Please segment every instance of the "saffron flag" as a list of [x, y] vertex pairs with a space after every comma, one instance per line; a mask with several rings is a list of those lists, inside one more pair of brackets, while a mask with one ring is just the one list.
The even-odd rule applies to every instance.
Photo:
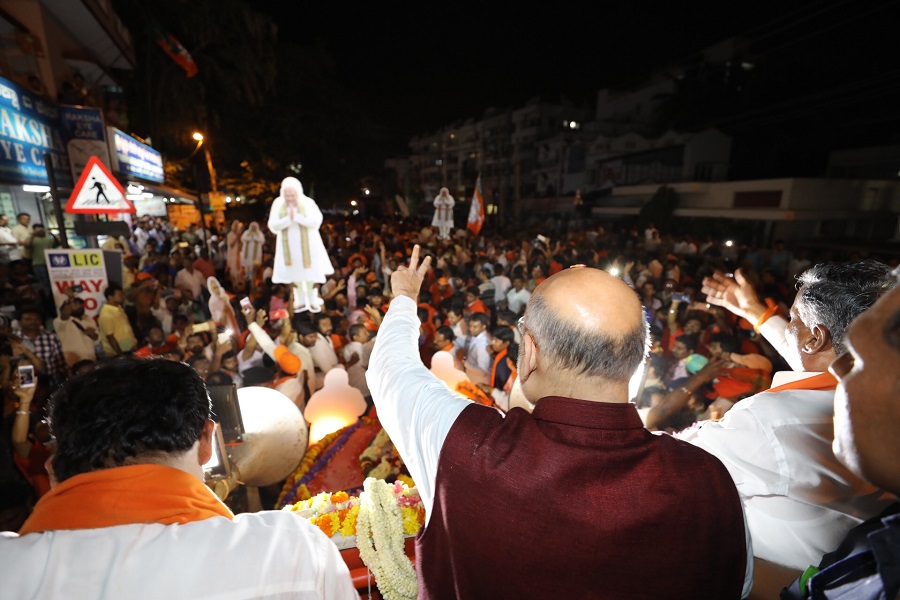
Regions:
[[155, 22], [149, 23], [150, 34], [153, 40], [162, 48], [164, 52], [182, 68], [184, 69], [188, 78], [192, 77], [197, 74], [198, 68], [192, 57], [189, 53], [175, 37], [167, 33]]
[[480, 233], [485, 217], [484, 205], [481, 181], [479, 175], [476, 181], [476, 185], [471, 204], [468, 219], [467, 227], [476, 237]]

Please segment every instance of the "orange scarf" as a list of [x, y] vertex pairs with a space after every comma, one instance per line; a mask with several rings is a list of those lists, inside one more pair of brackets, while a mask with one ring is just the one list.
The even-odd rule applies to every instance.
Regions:
[[496, 380], [497, 368], [501, 361], [505, 359], [511, 371], [511, 373], [503, 389], [507, 391], [506, 387], [511, 387], [511, 385], [517, 376], [517, 369], [511, 360], [507, 357], [508, 349], [504, 349], [495, 356], [492, 366], [490, 381], [490, 386], [496, 388]]
[[37, 532], [56, 530], [89, 529], [141, 523], [181, 524], [221, 516], [234, 519], [233, 513], [196, 477], [175, 468], [153, 464], [141, 464], [100, 470], [74, 476], [59, 484], [41, 498], [19, 532], [20, 535]]
[[766, 391], [771, 392], [775, 392], [792, 389], [796, 389], [820, 391], [831, 391], [836, 389], [837, 385], [837, 379], [827, 371], [818, 375], [784, 384]]

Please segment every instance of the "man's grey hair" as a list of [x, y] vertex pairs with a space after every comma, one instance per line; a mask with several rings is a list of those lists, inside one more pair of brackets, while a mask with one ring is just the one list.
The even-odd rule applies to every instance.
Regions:
[[844, 339], [847, 328], [856, 317], [873, 305], [880, 296], [897, 285], [897, 279], [892, 273], [891, 267], [874, 259], [866, 259], [861, 261], [848, 263], [819, 263], [804, 272], [798, 277], [798, 294], [795, 302], [797, 310], [804, 324], [810, 329], [819, 324], [829, 331], [835, 352], [841, 355], [845, 350]]
[[527, 308], [527, 326], [540, 352], [556, 366], [572, 373], [616, 381], [628, 381], [648, 354], [649, 348], [649, 325], [644, 317], [636, 327], [621, 337], [612, 337], [561, 318], [558, 311], [548, 305], [541, 293], [532, 295]]

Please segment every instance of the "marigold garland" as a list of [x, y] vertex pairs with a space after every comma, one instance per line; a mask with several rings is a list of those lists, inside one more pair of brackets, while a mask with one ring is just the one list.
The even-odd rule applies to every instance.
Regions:
[[[349, 496], [344, 490], [335, 493], [323, 492], [284, 508], [305, 518], [318, 527], [341, 548], [355, 543], [355, 540], [343, 539], [357, 536], [357, 528], [360, 498], [355, 496]], [[410, 537], [415, 536], [425, 522], [425, 511], [417, 490], [405, 482], [398, 481], [388, 485], [395, 497], [395, 502], [399, 508], [402, 519], [404, 535]], [[405, 478], [411, 483], [411, 478]]]

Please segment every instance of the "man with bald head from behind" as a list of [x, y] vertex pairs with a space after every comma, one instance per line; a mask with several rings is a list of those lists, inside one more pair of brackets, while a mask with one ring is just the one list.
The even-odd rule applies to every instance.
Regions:
[[[415, 246], [409, 264], [392, 273], [391, 284], [395, 297], [379, 331], [367, 377], [379, 418], [415, 480], [426, 510], [426, 525], [415, 543], [420, 598], [737, 598], [749, 594], [748, 548], [742, 509], [735, 486], [723, 465], [711, 455], [672, 437], [648, 433], [628, 395], [628, 382], [647, 353], [648, 332], [639, 298], [624, 282], [600, 270], [577, 266], [555, 274], [536, 287], [520, 322], [519, 382], [528, 400], [536, 405], [532, 413], [516, 407], [505, 414], [457, 396], [423, 366], [419, 357], [416, 299], [432, 258], [419, 261], [419, 247]], [[647, 577], [646, 565], [653, 565], [653, 577]]]

